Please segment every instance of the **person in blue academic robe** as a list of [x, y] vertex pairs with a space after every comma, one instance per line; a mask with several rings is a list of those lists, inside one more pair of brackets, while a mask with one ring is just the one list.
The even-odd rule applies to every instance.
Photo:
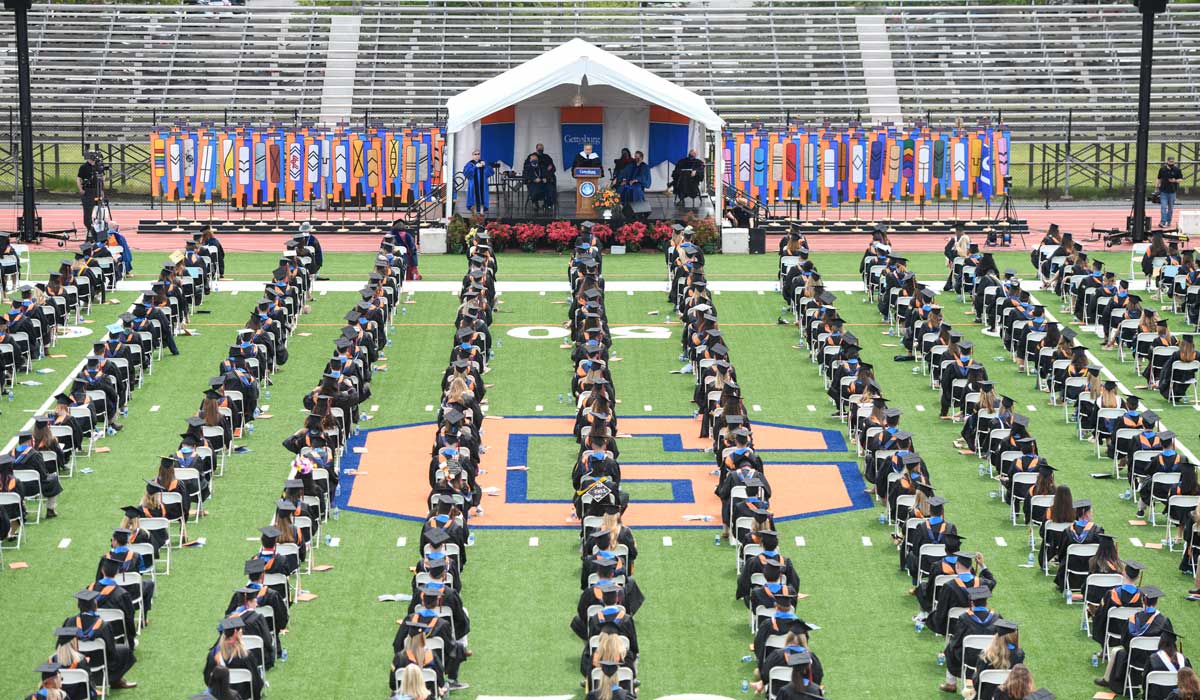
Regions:
[[618, 172], [615, 181], [622, 203], [641, 202], [645, 200], [644, 191], [650, 185], [651, 179], [649, 168], [644, 162], [644, 155], [640, 150], [634, 153], [634, 159]]
[[476, 212], [487, 212], [489, 208], [489, 196], [488, 183], [494, 172], [491, 165], [483, 161], [480, 151], [476, 149], [473, 153], [472, 158], [463, 168], [463, 174], [467, 182], [467, 202], [468, 210]]

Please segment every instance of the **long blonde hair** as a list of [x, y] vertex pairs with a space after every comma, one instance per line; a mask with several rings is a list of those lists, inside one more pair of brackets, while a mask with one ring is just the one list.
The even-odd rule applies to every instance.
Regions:
[[995, 635], [988, 646], [980, 653], [980, 658], [986, 661], [990, 668], [1003, 670], [1012, 667], [1011, 653], [1008, 647], [1010, 643], [1015, 647], [1018, 643], [1018, 637], [1016, 631], [1003, 635]]
[[71, 667], [77, 664], [81, 664], [85, 662], [85, 657], [77, 649], [77, 640], [73, 638], [57, 647], [54, 660], [61, 665], [65, 667]]
[[406, 637], [404, 644], [405, 651], [414, 659], [422, 664], [425, 657], [426, 647], [426, 640], [424, 634], [411, 634]]
[[462, 403], [463, 394], [467, 391], [467, 385], [464, 379], [459, 376], [454, 376], [451, 380], [446, 393], [446, 403]]
[[409, 664], [403, 669], [398, 690], [400, 695], [411, 697], [417, 700], [424, 700], [429, 697], [428, 687], [425, 684], [422, 672], [421, 667], [415, 664]]
[[606, 513], [602, 517], [601, 529], [608, 533], [608, 540], [607, 549], [612, 550], [618, 543], [621, 527], [619, 513]]
[[219, 652], [222, 658], [227, 662], [234, 658], [242, 658], [247, 656], [247, 652], [242, 641], [242, 633], [236, 630], [232, 636], [222, 635], [219, 642]]
[[627, 649], [625, 644], [617, 634], [609, 632], [601, 632], [597, 644], [596, 656], [595, 661], [622, 662], [627, 654]]
[[596, 700], [612, 700], [614, 693], [614, 687], [618, 685], [617, 676], [608, 676], [601, 673], [598, 687], [595, 693]]

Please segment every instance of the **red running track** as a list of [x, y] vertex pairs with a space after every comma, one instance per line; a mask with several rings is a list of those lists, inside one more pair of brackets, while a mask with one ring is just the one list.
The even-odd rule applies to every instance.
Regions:
[[[1100, 242], [1090, 242], [1090, 229], [1094, 226], [1105, 228], [1124, 227], [1127, 210], [1115, 207], [1099, 208], [1023, 208], [1017, 210], [1017, 216], [1027, 220], [1033, 234], [1014, 242], [1014, 249], [1022, 250], [1037, 243], [1050, 223], [1058, 223], [1062, 229], [1073, 233], [1077, 239], [1094, 249], [1100, 247]], [[121, 226], [135, 251], [172, 251], [182, 247], [183, 236], [176, 234], [140, 234], [133, 232], [141, 219], [158, 219], [160, 215], [157, 209], [113, 208], [114, 218]], [[228, 252], [267, 252], [278, 251], [288, 236], [284, 234], [227, 234], [220, 237]], [[369, 252], [375, 250], [379, 238], [378, 234], [348, 234], [336, 236], [322, 236], [322, 245], [326, 252]], [[857, 252], [863, 249], [869, 239], [869, 235], [809, 235], [813, 250], [835, 252]], [[81, 226], [81, 213], [77, 207], [47, 206], [39, 210], [45, 229], [50, 230]], [[942, 250], [944, 243], [942, 235], [905, 235], [895, 242], [906, 252], [933, 252]], [[20, 208], [12, 206], [0, 207], [0, 229], [13, 230]], [[849, 209], [833, 213], [852, 219]], [[37, 246], [43, 249], [57, 248], [56, 242]], [[1113, 250], [1128, 250], [1126, 244]], [[770, 240], [768, 248], [773, 249], [775, 242]], [[282, 218], [289, 218], [288, 212], [282, 212]]]

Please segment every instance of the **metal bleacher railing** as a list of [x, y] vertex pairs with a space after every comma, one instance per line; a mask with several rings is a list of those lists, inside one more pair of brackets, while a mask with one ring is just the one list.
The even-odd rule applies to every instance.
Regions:
[[[793, 0], [682, 2], [647, 0], [635, 3], [532, 0], [414, 1], [358, 0], [352, 5], [253, 6], [244, 7], [124, 4], [38, 4], [31, 15], [36, 124], [42, 176], [73, 172], [62, 164], [78, 162], [78, 144], [114, 144], [124, 192], [149, 191], [143, 164], [145, 135], [154, 124], [316, 121], [330, 114], [326, 69], [335, 60], [353, 58], [353, 95], [338, 116], [352, 122], [429, 123], [441, 118], [447, 98], [578, 35], [703, 95], [731, 125], [864, 118], [871, 112], [857, 22], [862, 16], [882, 17], [904, 123], [926, 118], [935, 124], [1002, 118], [1014, 131], [1013, 161], [1019, 186], [1052, 188], [1063, 177], [1114, 189], [1125, 181], [1081, 168], [1066, 176], [1064, 164], [1081, 156], [1043, 147], [1067, 142], [1068, 113], [1075, 144], [1132, 142], [1138, 66], [1138, 14], [1128, 2], [993, 4], [971, 0]], [[1184, 165], [1200, 160], [1200, 90], [1194, 68], [1200, 65], [1200, 5], [1174, 4], [1159, 20], [1153, 139], [1176, 149]], [[0, 113], [0, 193], [16, 187], [13, 175], [15, 119]], [[15, 63], [11, 48], [0, 51], [0, 97], [15, 105]], [[353, 42], [335, 35], [348, 16], [358, 17]], [[1120, 159], [1124, 151], [1110, 149], [1095, 161]], [[0, 14], [0, 31], [10, 30], [11, 15]]]

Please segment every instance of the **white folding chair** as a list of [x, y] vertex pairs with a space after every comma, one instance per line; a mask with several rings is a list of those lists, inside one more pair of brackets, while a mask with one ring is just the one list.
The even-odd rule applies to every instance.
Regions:
[[244, 634], [242, 636], [242, 643], [247, 652], [253, 654], [257, 652], [257, 656], [253, 656], [258, 662], [259, 676], [265, 678], [266, 673], [265, 664], [265, 642], [261, 636]]
[[[1095, 556], [1098, 550], [1099, 544], [1070, 544], [1067, 548], [1064, 561], [1059, 564], [1065, 568], [1064, 581], [1064, 592], [1069, 591], [1073, 594], [1083, 588], [1077, 589], [1071, 586], [1071, 578], [1082, 576], [1085, 580], [1089, 573], [1089, 566], [1091, 558]], [[1065, 598], [1068, 605], [1072, 604], [1074, 596]]]
[[[1143, 686], [1143, 698], [1149, 698], [1154, 697], [1161, 698], [1165, 698], [1174, 690], [1178, 687], [1178, 673], [1170, 671], [1151, 671], [1146, 674]], [[1152, 694], [1151, 687], [1159, 689]]]
[[[1135, 672], [1142, 676], [1149, 664], [1149, 657], [1156, 652], [1159, 646], [1159, 636], [1141, 636], [1131, 638], [1129, 648], [1126, 657], [1125, 688], [1124, 696], [1133, 698], [1133, 676]], [[1140, 660], [1140, 664], [1135, 662], [1135, 657]]]
[[186, 512], [183, 495], [177, 492], [165, 491], [160, 494], [162, 504], [165, 510], [169, 506], [178, 506], [180, 514], [178, 518], [167, 518], [168, 522], [177, 523], [179, 526], [179, 536], [176, 548], [182, 548], [186, 526]]
[[978, 696], [985, 696], [983, 687], [991, 687], [992, 691], [986, 695], [988, 698], [1006, 681], [1012, 669], [988, 669], [980, 672], [978, 687], [975, 689]]
[[1084, 630], [1090, 632], [1090, 625], [1089, 608], [1100, 604], [1103, 597], [1107, 592], [1123, 583], [1123, 578], [1121, 574], [1101, 573], [1091, 573], [1085, 580], [1083, 588], [1083, 596], [1082, 625]]
[[250, 699], [253, 695], [253, 677], [251, 671], [246, 669], [234, 668], [229, 668], [229, 683], [230, 687], [238, 692], [241, 697]]
[[10, 517], [10, 522], [12, 527], [17, 527], [17, 537], [15, 545], [5, 545], [5, 540], [0, 540], [0, 551], [7, 549], [19, 549], [24, 538], [25, 530], [25, 523], [21, 515], [22, 499], [19, 493], [12, 492], [0, 492], [0, 509], [11, 511], [14, 515]]
[[[22, 485], [33, 485], [37, 491], [33, 495], [25, 496], [24, 501], [34, 501], [33, 516], [29, 524], [39, 524], [41, 520], [41, 516], [45, 503], [45, 499], [43, 495], [41, 487], [40, 474], [37, 470], [27, 469], [14, 469], [12, 473], [14, 478]], [[29, 515], [27, 508], [27, 516]]]
[[[154, 558], [155, 566], [154, 571], [163, 575], [169, 575], [171, 566], [171, 548], [170, 522], [165, 518], [140, 518], [139, 523], [140, 529], [147, 532], [162, 532], [165, 543], [160, 553], [161, 555]], [[159, 564], [165, 561], [165, 569], [159, 570]]]
[[965, 686], [965, 678], [973, 678], [978, 665], [978, 659], [980, 652], [986, 648], [994, 637], [994, 635], [968, 635], [963, 638], [962, 647], [962, 661], [959, 684]]
[[1175, 551], [1173, 548], [1176, 541], [1174, 534], [1173, 528], [1179, 527], [1182, 523], [1172, 517], [1172, 512], [1194, 512], [1197, 507], [1200, 506], [1200, 496], [1173, 495], [1169, 497], [1167, 504], [1166, 535], [1169, 551]]

